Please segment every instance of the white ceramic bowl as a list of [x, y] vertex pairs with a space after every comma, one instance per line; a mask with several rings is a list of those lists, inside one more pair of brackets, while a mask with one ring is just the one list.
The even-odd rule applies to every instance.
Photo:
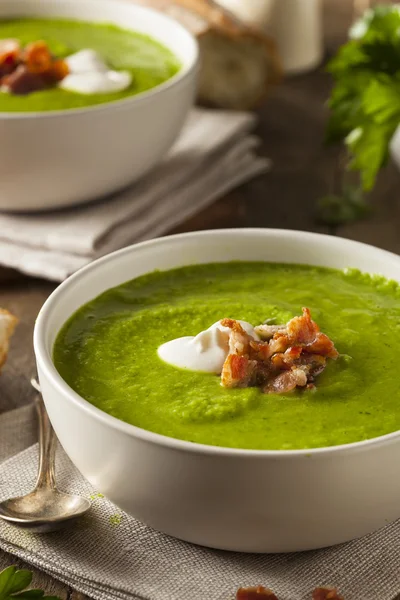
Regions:
[[278, 230], [247, 229], [199, 232], [163, 238], [133, 246], [96, 261], [67, 280], [51, 295], [40, 312], [35, 328], [34, 343], [40, 381], [47, 410], [62, 445], [82, 474], [99, 490], [123, 509], [154, 528], [176, 537], [202, 545], [223, 549], [250, 552], [281, 552], [307, 550], [340, 543], [369, 533], [400, 517], [400, 432], [355, 444], [304, 451], [251, 451], [205, 446], [172, 439], [134, 427], [108, 415], [85, 401], [62, 380], [52, 363], [52, 349], [58, 330], [76, 309], [107, 289], [157, 268], [163, 270], [189, 264], [236, 260], [258, 260], [301, 263], [340, 268], [350, 266], [400, 280], [400, 257], [367, 245], [338, 238], [308, 233]]
[[111, 193], [126, 186], [141, 177], [160, 161], [177, 137], [194, 99], [198, 58], [197, 43], [191, 34], [174, 20], [155, 11], [121, 0], [16, 0], [1, 0], [0, 5], [0, 18], [34, 17], [79, 19], [94, 22], [107, 22], [150, 35], [175, 53], [183, 66], [173, 78], [143, 94], [98, 106], [81, 109], [32, 113], [0, 113], [0, 211], [35, 211], [82, 203]]

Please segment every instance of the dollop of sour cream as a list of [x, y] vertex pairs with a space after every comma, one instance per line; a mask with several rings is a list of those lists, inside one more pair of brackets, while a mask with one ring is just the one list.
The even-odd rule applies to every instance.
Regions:
[[110, 70], [99, 54], [95, 51], [91, 49], [84, 49], [71, 55], [65, 59], [69, 69], [69, 73], [59, 84], [60, 88], [70, 91], [83, 94], [100, 94], [113, 93], [125, 90], [132, 84], [132, 74], [126, 71], [118, 71]]
[[[176, 367], [193, 371], [213, 373], [220, 374], [224, 363], [229, 353], [229, 340], [231, 329], [222, 325], [220, 320], [209, 328], [195, 336], [188, 336], [175, 339], [161, 345], [158, 349], [158, 356], [165, 362]], [[256, 340], [259, 339], [252, 325], [244, 321], [238, 321], [246, 332]]]

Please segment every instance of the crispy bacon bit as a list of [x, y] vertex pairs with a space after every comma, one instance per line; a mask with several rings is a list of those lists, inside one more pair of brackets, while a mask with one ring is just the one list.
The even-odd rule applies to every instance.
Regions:
[[37, 41], [27, 45], [22, 55], [23, 61], [27, 68], [32, 73], [45, 73], [49, 71], [53, 62], [51, 54], [47, 44], [43, 41]]
[[308, 373], [309, 381], [313, 381], [315, 377], [322, 373], [326, 366], [326, 357], [316, 354], [303, 354], [300, 359], [301, 367]]
[[301, 356], [303, 349], [299, 346], [289, 347], [286, 351], [276, 353], [272, 356], [271, 360], [274, 365], [279, 369], [289, 369], [296, 364], [297, 364]]
[[329, 338], [329, 337], [322, 333], [318, 333], [316, 339], [310, 344], [306, 347], [306, 351], [308, 352], [325, 356], [329, 358], [335, 359], [338, 357], [338, 353], [334, 346], [333, 342]]
[[277, 332], [269, 342], [270, 349], [271, 355], [284, 352], [290, 347], [290, 343], [287, 335], [280, 332]]
[[257, 386], [261, 387], [264, 393], [286, 393], [298, 388], [314, 389], [315, 378], [325, 369], [328, 358], [336, 359], [339, 355], [332, 341], [323, 333], [312, 319], [309, 309], [303, 307], [303, 315], [290, 320], [287, 324], [278, 326], [264, 325], [255, 328], [255, 332], [265, 341], [257, 341], [243, 329], [239, 322], [232, 319], [223, 319], [220, 324], [231, 329], [229, 344], [229, 354], [223, 367], [221, 378], [221, 384], [227, 388]]
[[[269, 589], [262, 586], [257, 587], [241, 588], [237, 591], [236, 600], [278, 600], [277, 596]], [[344, 600], [344, 599], [335, 588], [317, 588], [312, 595], [312, 600]]]
[[269, 344], [265, 342], [260, 342], [250, 341], [250, 351], [253, 357], [260, 361], [266, 362], [271, 356], [271, 348]]
[[274, 377], [264, 386], [263, 391], [266, 393], [273, 393], [277, 394], [290, 392], [297, 387], [305, 387], [307, 384], [307, 374], [300, 368], [294, 368], [294, 369], [285, 371]]
[[5, 39], [0, 41], [0, 78], [11, 73], [18, 65], [20, 50], [20, 45], [18, 41], [13, 39]]
[[287, 331], [288, 339], [293, 343], [297, 343], [302, 345], [306, 345], [314, 341], [319, 330], [318, 325], [312, 321], [309, 309], [307, 308], [303, 308], [303, 315], [299, 317], [295, 317], [288, 322], [287, 327]]
[[303, 308], [303, 316], [293, 318], [287, 325], [287, 332], [289, 341], [293, 344], [297, 344], [302, 345], [305, 351], [329, 357], [334, 359], [338, 357], [338, 353], [335, 348], [333, 342], [325, 334], [321, 333], [319, 327], [314, 321], [312, 321], [310, 312], [308, 308]]
[[248, 358], [234, 354], [229, 354], [227, 359], [224, 363], [221, 378], [222, 386], [232, 388], [245, 387], [250, 387], [256, 370], [257, 362], [253, 360], [249, 360]]
[[25, 49], [21, 49], [18, 41], [14, 40], [0, 40], [0, 85], [3, 90], [16, 95], [24, 95], [36, 91], [42, 90], [53, 86], [63, 79], [69, 72], [67, 63], [60, 59], [53, 59], [49, 49], [45, 42], [41, 41], [31, 43], [27, 45]]
[[13, 72], [2, 79], [2, 85], [11, 92], [16, 95], [25, 95], [34, 91], [38, 91], [47, 87], [40, 74], [29, 72], [26, 66], [21, 64]]
[[53, 81], [58, 82], [64, 79], [69, 73], [69, 69], [68, 65], [64, 60], [60, 59], [56, 59], [52, 64], [49, 70], [49, 74], [52, 76]]
[[241, 588], [237, 591], [236, 600], [278, 600], [275, 594], [270, 590], [262, 586], [257, 586], [259, 587]]
[[286, 333], [286, 325], [274, 325], [265, 324], [255, 327], [255, 331], [260, 338], [267, 341], [273, 338], [274, 335], [279, 332], [282, 333]]
[[224, 319], [220, 322], [222, 326], [229, 328], [232, 330], [229, 340], [229, 350], [231, 354], [247, 355], [249, 351], [249, 345], [252, 339], [244, 330], [239, 322], [235, 320], [231, 319]]
[[9, 348], [10, 340], [13, 334], [18, 321], [16, 317], [6, 310], [0, 308], [0, 372], [7, 359], [8, 352]]
[[313, 592], [312, 599], [313, 600], [344, 600], [342, 596], [340, 596], [336, 588], [318, 588]]
[[20, 44], [18, 40], [14, 39], [3, 39], [1, 40], [0, 41], [0, 61], [4, 56], [8, 56], [11, 54], [19, 55], [20, 49]]

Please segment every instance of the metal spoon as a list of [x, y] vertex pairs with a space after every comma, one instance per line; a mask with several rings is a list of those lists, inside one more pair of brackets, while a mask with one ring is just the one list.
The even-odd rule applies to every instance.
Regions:
[[60, 492], [56, 487], [55, 474], [55, 454], [57, 439], [51, 424], [42, 400], [40, 387], [36, 379], [32, 379], [31, 384], [38, 393], [35, 400], [39, 424], [39, 466], [37, 480], [34, 490], [27, 495], [6, 500], [0, 503], [0, 518], [20, 527], [39, 533], [57, 530], [87, 512], [91, 506], [90, 501], [77, 495], [71, 495]]

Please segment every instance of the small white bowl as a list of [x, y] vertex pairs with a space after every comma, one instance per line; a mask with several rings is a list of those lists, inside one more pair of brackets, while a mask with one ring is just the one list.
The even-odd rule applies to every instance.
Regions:
[[41, 0], [37, 3], [30, 0], [1, 0], [0, 5], [0, 19], [24, 17], [64, 18], [95, 22], [106, 22], [149, 35], [169, 48], [183, 65], [178, 73], [169, 80], [147, 92], [121, 100], [87, 108], [44, 112], [0, 112], [0, 211], [31, 211], [55, 209], [92, 200], [122, 189], [142, 176], [158, 163], [171, 146], [179, 134], [195, 96], [198, 59], [198, 46], [193, 36], [174, 20], [155, 11], [121, 0]]
[[72, 390], [59, 375], [52, 361], [52, 348], [60, 328], [79, 307], [107, 289], [153, 270], [218, 261], [243, 260], [290, 262], [319, 265], [341, 269], [350, 266], [400, 281], [400, 257], [376, 248], [344, 239], [309, 233], [278, 230], [245, 229], [199, 232], [163, 238], [133, 246], [110, 255], [89, 265], [63, 283], [44, 304], [36, 322], [34, 344], [40, 381], [47, 410], [61, 444], [75, 465], [94, 486], [124, 510], [156, 529], [189, 542], [221, 549], [248, 552], [283, 552], [308, 550], [337, 544], [369, 533], [400, 517], [400, 432], [353, 444], [310, 450], [284, 451], [254, 451], [206, 446], [173, 439], [143, 430], [123, 422], [97, 409]]

